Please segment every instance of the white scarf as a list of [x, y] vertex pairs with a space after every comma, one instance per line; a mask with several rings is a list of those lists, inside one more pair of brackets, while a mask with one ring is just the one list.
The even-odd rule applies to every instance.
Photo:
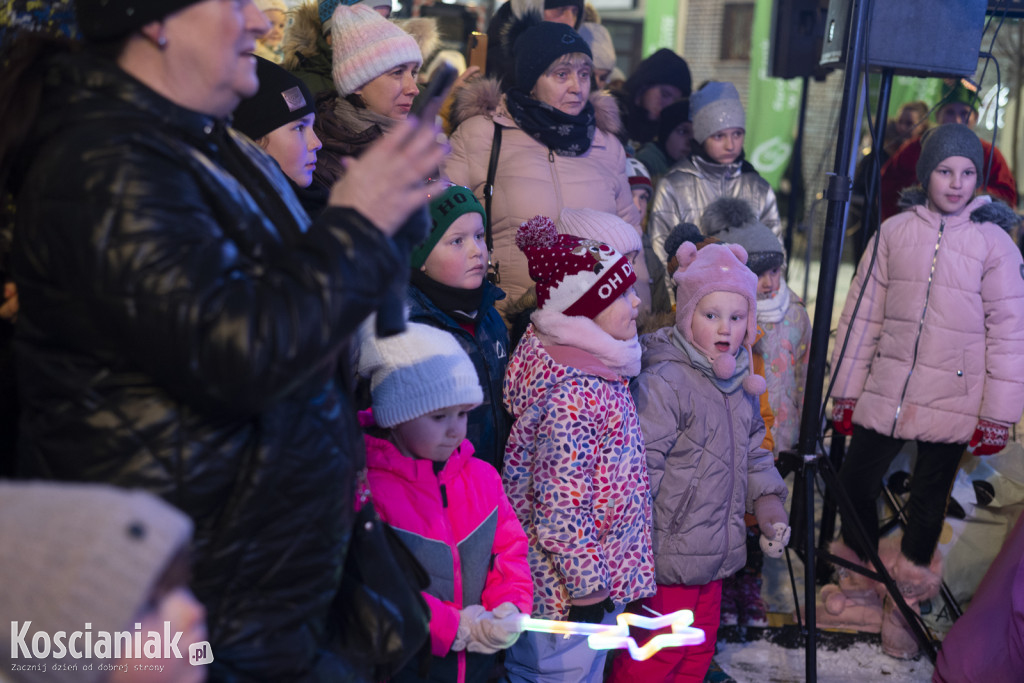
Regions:
[[761, 299], [757, 300], [757, 319], [759, 323], [777, 323], [782, 321], [785, 316], [790, 304], [790, 291], [787, 284], [783, 281], [776, 295], [770, 299]]

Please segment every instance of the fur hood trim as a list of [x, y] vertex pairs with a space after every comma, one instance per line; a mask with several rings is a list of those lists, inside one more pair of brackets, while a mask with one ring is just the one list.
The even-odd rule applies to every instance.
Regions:
[[393, 23], [401, 28], [415, 39], [420, 49], [425, 65], [440, 45], [440, 35], [436, 17], [416, 17], [402, 20], [393, 20]]
[[[589, 318], [578, 316], [567, 316], [563, 313], [539, 309], [530, 316], [535, 332], [551, 356], [556, 360], [563, 356], [555, 347], [564, 347], [570, 355], [573, 351], [581, 351], [591, 355], [605, 367], [616, 375], [631, 378], [637, 376], [640, 372], [642, 351], [637, 336], [627, 341], [615, 339]], [[610, 378], [597, 367], [579, 368]], [[579, 367], [579, 363], [566, 363]]]
[[480, 78], [472, 81], [464, 85], [456, 95], [451, 112], [452, 128], [456, 128], [464, 121], [475, 116], [490, 116], [496, 111], [502, 100], [502, 94], [499, 81], [492, 78]]
[[[1020, 224], [1021, 219], [1006, 203], [988, 197], [989, 201], [970, 212], [970, 220], [974, 223], [994, 223], [1009, 233]], [[927, 200], [927, 195], [922, 186], [916, 185], [901, 191], [898, 207], [903, 210], [917, 206], [926, 206]]]
[[281, 66], [290, 71], [299, 66], [298, 54], [309, 58], [317, 53], [317, 42], [321, 35], [322, 29], [316, 2], [308, 1], [292, 9], [289, 13], [292, 23], [287, 29], [283, 40], [282, 49], [285, 56]]
[[[465, 85], [456, 96], [451, 115], [452, 129], [456, 129], [464, 121], [474, 116], [488, 116], [509, 118], [503, 104], [503, 97], [499, 82], [495, 79], [486, 78], [473, 81]], [[594, 106], [596, 127], [609, 135], [616, 136], [623, 129], [620, 112], [614, 97], [606, 91], [597, 91], [590, 94], [589, 99]]]

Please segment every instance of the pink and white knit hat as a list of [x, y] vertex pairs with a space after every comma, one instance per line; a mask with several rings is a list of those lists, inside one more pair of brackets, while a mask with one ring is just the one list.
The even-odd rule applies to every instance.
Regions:
[[410, 63], [422, 64], [422, 55], [416, 39], [366, 5], [339, 5], [332, 16], [333, 78], [338, 94], [347, 96], [376, 78], [403, 64]]
[[558, 234], [552, 220], [543, 216], [536, 216], [520, 225], [516, 235], [516, 245], [526, 254], [530, 275], [536, 284], [538, 309], [561, 313], [567, 316], [594, 318], [623, 294], [636, 282], [636, 276], [628, 259], [613, 248], [597, 240], [580, 238], [572, 235]]
[[591, 209], [576, 209], [564, 208], [560, 214], [558, 224], [558, 232], [562, 234], [574, 235], [578, 237], [591, 239], [608, 245], [620, 253], [628, 255], [632, 252], [640, 252], [643, 248], [642, 239], [638, 230], [615, 214]]

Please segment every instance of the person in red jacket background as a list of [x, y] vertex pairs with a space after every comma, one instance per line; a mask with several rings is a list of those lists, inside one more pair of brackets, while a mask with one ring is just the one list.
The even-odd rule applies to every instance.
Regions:
[[[904, 143], [882, 168], [880, 178], [880, 195], [881, 217], [883, 221], [899, 213], [899, 198], [902, 191], [918, 183], [916, 169], [922, 147], [922, 138], [918, 136]], [[978, 179], [978, 189], [980, 193], [988, 194], [1007, 203], [1012, 208], [1017, 208], [1018, 196], [1015, 178], [1008, 164], [998, 148], [981, 138], [984, 155], [983, 167]], [[938, 124], [959, 123], [974, 129], [978, 118], [978, 98], [976, 90], [968, 89], [961, 80], [943, 86], [941, 104], [935, 114]]]

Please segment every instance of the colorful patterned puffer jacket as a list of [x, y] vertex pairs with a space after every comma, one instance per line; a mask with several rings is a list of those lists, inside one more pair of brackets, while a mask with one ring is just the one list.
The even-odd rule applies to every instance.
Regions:
[[534, 581], [534, 617], [564, 619], [571, 601], [606, 589], [617, 606], [655, 593], [651, 531], [651, 502], [642, 433], [626, 379], [610, 369], [589, 353], [569, 347], [573, 365], [557, 362], [540, 341], [531, 324], [510, 361], [505, 384], [505, 405], [515, 420], [507, 445], [503, 478], [507, 494], [530, 540], [529, 558]]

